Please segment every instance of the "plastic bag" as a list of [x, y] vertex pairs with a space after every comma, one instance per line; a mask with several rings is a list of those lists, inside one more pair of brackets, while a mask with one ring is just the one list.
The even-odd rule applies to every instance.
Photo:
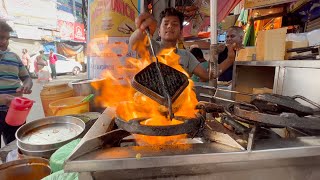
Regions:
[[6, 162], [14, 161], [19, 159], [18, 154], [18, 149], [16, 149], [11, 151], [10, 151], [7, 156], [6, 158]]
[[314, 30], [308, 33], [307, 36], [307, 37], [309, 41], [309, 45], [311, 46], [315, 46], [320, 45], [320, 29], [316, 29], [318, 30]]
[[308, 41], [307, 34], [308, 33], [290, 33], [286, 35], [286, 41], [293, 41], [297, 42]]
[[46, 66], [38, 72], [38, 81], [49, 81], [50, 79], [50, 73], [48, 67], [49, 66]]
[[50, 158], [50, 161], [49, 161], [52, 172], [56, 172], [62, 170], [63, 168], [64, 162], [72, 152], [79, 143], [80, 141], [80, 139], [76, 139], [61, 147], [56, 151], [54, 152]]

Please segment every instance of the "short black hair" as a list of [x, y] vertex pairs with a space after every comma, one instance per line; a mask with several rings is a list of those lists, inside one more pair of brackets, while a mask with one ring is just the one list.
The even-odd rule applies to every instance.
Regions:
[[204, 59], [204, 56], [202, 50], [199, 48], [193, 48], [189, 51], [198, 59]]
[[180, 29], [184, 28], [183, 27], [184, 18], [184, 14], [183, 13], [179, 11], [174, 8], [170, 7], [172, 8], [167, 8], [163, 11], [160, 14], [160, 25], [164, 17], [169, 16], [174, 16], [178, 17], [178, 18], [180, 22]]
[[3, 32], [13, 32], [13, 30], [10, 26], [10, 25], [5, 22], [4, 20], [0, 20], [0, 31]]

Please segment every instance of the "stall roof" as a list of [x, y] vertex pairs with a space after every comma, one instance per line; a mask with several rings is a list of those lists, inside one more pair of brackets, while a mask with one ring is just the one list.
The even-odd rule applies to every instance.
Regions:
[[[218, 0], [218, 5], [217, 9], [218, 13], [217, 17], [219, 23], [220, 22], [227, 17], [232, 10], [242, 1], [240, 0], [231, 0], [227, 1], [223, 0]], [[184, 37], [187, 38], [191, 39], [196, 38], [207, 38], [207, 36], [201, 36], [201, 35], [206, 32], [200, 32], [200, 34], [194, 35], [194, 33], [190, 33], [194, 31], [193, 27], [195, 22], [196, 23], [199, 23], [199, 21], [194, 21], [194, 23], [191, 21], [188, 25], [184, 27]], [[210, 12], [205, 12], [204, 10], [200, 10], [205, 7], [202, 7], [200, 5], [199, 10], [201, 12], [203, 12], [202, 24], [201, 24], [199, 29], [197, 30], [204, 31], [204, 26], [209, 26], [210, 24], [210, 18], [207, 17], [210, 15]], [[211, 35], [209, 34], [208, 33], [209, 36], [208, 37]]]

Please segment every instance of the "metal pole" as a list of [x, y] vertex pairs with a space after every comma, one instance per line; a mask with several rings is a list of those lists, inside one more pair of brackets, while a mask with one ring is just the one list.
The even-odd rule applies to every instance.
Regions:
[[137, 0], [140, 1], [140, 8], [139, 6], [140, 10], [139, 8], [140, 13], [146, 12], [145, 11], [145, 7], [146, 9], [145, 4], [145, 0]]
[[[209, 86], [213, 86], [213, 87], [217, 88], [217, 84], [218, 66], [218, 61], [216, 52], [217, 46], [217, 23], [218, 25], [217, 18], [217, 0], [210, 0], [210, 24], [211, 36], [210, 40], [211, 40], [210, 50], [210, 54], [209, 73]], [[214, 95], [215, 94], [215, 90], [211, 90], [210, 93], [210, 95]], [[210, 98], [210, 102], [212, 102], [215, 100], [211, 99]]]

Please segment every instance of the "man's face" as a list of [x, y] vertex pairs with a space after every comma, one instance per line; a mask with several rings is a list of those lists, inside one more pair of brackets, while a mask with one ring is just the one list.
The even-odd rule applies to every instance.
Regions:
[[0, 50], [3, 51], [7, 50], [9, 43], [10, 36], [9, 32], [6, 32], [0, 31]]
[[50, 51], [51, 55], [53, 52], [51, 49]]
[[239, 45], [242, 44], [243, 37], [238, 34], [235, 30], [231, 29], [230, 28], [227, 32], [227, 36], [226, 43], [229, 44], [233, 44], [235, 43]]
[[160, 36], [162, 40], [169, 41], [176, 41], [180, 38], [181, 34], [180, 23], [179, 18], [175, 16], [167, 16], [163, 18], [161, 23], [160, 25], [159, 32], [159, 36]]

